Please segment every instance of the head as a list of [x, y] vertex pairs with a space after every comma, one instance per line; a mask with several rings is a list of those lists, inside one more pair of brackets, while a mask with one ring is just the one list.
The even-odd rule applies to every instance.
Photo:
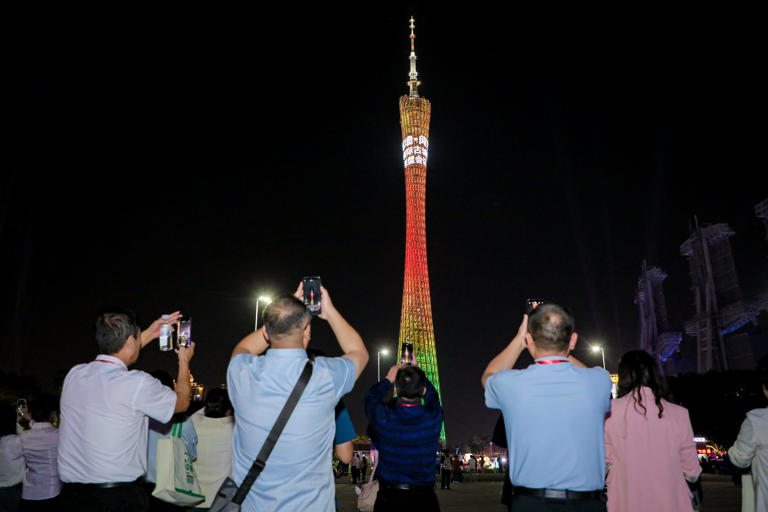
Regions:
[[16, 434], [17, 416], [16, 407], [7, 401], [0, 401], [0, 437], [8, 435]]
[[395, 381], [395, 390], [399, 398], [410, 401], [419, 400], [426, 392], [426, 376], [421, 368], [409, 365], [398, 370]]
[[101, 353], [118, 357], [128, 364], [134, 363], [138, 358], [141, 347], [141, 331], [132, 312], [115, 310], [101, 314], [97, 319], [95, 325], [95, 337]]
[[574, 321], [572, 315], [562, 307], [552, 303], [546, 303], [539, 306], [530, 313], [528, 320], [528, 331], [526, 335], [526, 344], [533, 357], [539, 357], [547, 355], [566, 355], [575, 347], [577, 339]]
[[211, 388], [206, 395], [204, 414], [206, 417], [219, 418], [232, 415], [233, 409], [228, 394], [227, 390], [220, 388]]
[[655, 359], [649, 354], [642, 350], [635, 350], [625, 353], [620, 359], [618, 369], [619, 380], [618, 385], [618, 397], [632, 393], [637, 405], [645, 415], [646, 407], [642, 402], [642, 398], [639, 392], [639, 388], [644, 387], [650, 388], [654, 395], [656, 404], [659, 409], [658, 417], [662, 418], [663, 407], [660, 399], [668, 397], [668, 388], [667, 383], [660, 371]]
[[758, 363], [756, 370], [757, 376], [762, 388], [764, 394], [768, 399], [768, 356], [764, 356]]
[[35, 422], [48, 422], [52, 423], [57, 419], [58, 409], [58, 401], [55, 396], [48, 394], [40, 394], [30, 400], [28, 410], [31, 417]]
[[311, 315], [302, 301], [291, 295], [286, 295], [278, 298], [269, 304], [264, 312], [264, 322], [267, 340], [272, 348], [306, 348], [310, 339], [311, 330], [310, 325]]

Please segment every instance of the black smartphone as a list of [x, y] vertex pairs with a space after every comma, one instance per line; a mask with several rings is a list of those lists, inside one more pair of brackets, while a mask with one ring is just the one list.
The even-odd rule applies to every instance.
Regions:
[[415, 364], [415, 356], [414, 352], [413, 343], [409, 342], [402, 342], [401, 347], [400, 364]]
[[543, 299], [529, 298], [526, 301], [526, 308], [525, 310], [527, 315], [530, 315], [537, 307], [545, 302]]
[[22, 398], [21, 398], [16, 401], [17, 410], [17, 414], [20, 418], [23, 414], [23, 413], [22, 409], [27, 407], [27, 403], [26, 399]]
[[314, 317], [315, 316], [319, 315], [321, 311], [321, 300], [322, 296], [321, 289], [321, 278], [318, 276], [309, 276], [303, 278], [303, 287], [304, 303]]

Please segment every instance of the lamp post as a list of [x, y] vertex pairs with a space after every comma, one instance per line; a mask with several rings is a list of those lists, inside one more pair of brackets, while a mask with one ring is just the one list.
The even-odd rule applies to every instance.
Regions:
[[604, 350], [603, 346], [593, 345], [591, 348], [593, 352], [601, 351], [602, 357], [603, 368], [606, 369]]
[[377, 381], [380, 381], [380, 357], [382, 354], [387, 355], [388, 353], [388, 349], [384, 349], [377, 352]]
[[267, 304], [271, 303], [272, 298], [265, 296], [259, 296], [256, 302], [255, 318], [254, 331], [258, 330], [258, 321], [259, 303], [263, 301], [266, 305]]

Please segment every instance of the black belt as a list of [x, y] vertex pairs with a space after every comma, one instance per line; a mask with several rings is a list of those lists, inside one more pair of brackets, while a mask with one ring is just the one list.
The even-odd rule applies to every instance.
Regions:
[[514, 488], [514, 494], [535, 496], [549, 499], [574, 500], [601, 499], [603, 494], [602, 490], [588, 491], [579, 491], [552, 489], [538, 489], [516, 486]]
[[93, 483], [75, 483], [65, 482], [64, 484], [71, 487], [78, 489], [105, 489], [127, 487], [139, 485], [141, 483], [141, 479], [137, 479], [137, 480], [129, 482], [115, 482]]
[[410, 490], [423, 491], [430, 490], [434, 488], [434, 486], [415, 485], [409, 484], [400, 484], [385, 482], [380, 480], [379, 483], [381, 487], [391, 489], [406, 490]]

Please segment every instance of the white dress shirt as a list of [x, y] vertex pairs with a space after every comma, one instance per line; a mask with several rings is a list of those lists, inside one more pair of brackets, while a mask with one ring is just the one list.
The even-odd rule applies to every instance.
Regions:
[[59, 431], [49, 422], [31, 422], [31, 429], [23, 433], [20, 437], [25, 461], [27, 466], [22, 493], [22, 498], [26, 500], [43, 500], [57, 497], [61, 490], [62, 484], [59, 478], [57, 458], [59, 439]]
[[94, 361], [73, 367], [65, 378], [61, 398], [61, 415], [59, 453], [59, 473], [62, 481], [78, 483], [130, 482], [135, 480], [146, 472], [148, 416], [162, 423], [168, 422], [173, 414], [177, 398], [175, 392], [148, 374], [139, 370], [128, 371], [126, 365], [118, 358], [100, 354]]
[[23, 481], [25, 470], [25, 465], [22, 450], [21, 442], [19, 436], [12, 434], [0, 437], [0, 488], [15, 486]]
[[760, 408], [748, 412], [735, 442], [728, 450], [728, 456], [734, 465], [741, 468], [745, 468], [751, 465], [752, 481], [754, 485], [755, 507], [755, 512], [768, 512], [768, 408]]

